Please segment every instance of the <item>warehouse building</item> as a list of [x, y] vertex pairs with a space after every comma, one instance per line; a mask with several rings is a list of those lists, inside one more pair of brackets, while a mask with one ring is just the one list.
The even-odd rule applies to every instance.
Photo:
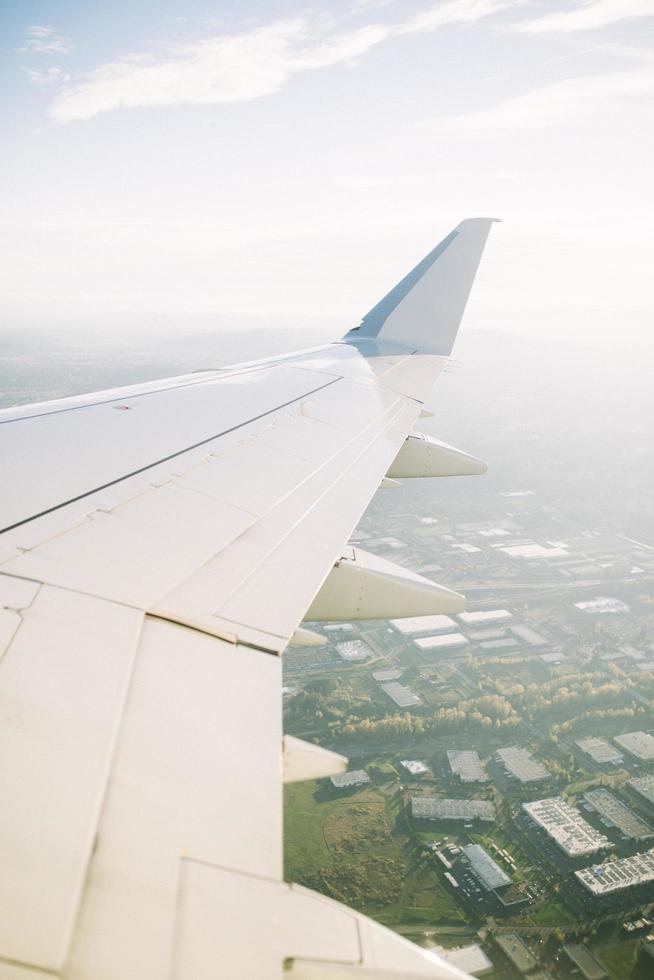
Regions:
[[404, 769], [412, 775], [416, 776], [425, 774], [429, 771], [427, 766], [422, 760], [402, 760], [400, 763]]
[[606, 970], [585, 945], [581, 944], [568, 944], [563, 946], [563, 951], [574, 971], [578, 971], [585, 980], [604, 980], [608, 975]]
[[475, 977], [482, 977], [493, 970], [493, 964], [479, 944], [471, 944], [466, 946], [447, 949], [437, 946], [433, 947], [433, 951], [451, 966]]
[[625, 837], [638, 840], [647, 838], [652, 836], [654, 832], [649, 825], [606, 789], [598, 788], [584, 793], [584, 799], [599, 815], [605, 823], [616, 828]]
[[411, 802], [411, 808], [412, 816], [417, 819], [471, 821], [475, 820], [494, 821], [495, 817], [495, 810], [494, 805], [491, 801], [481, 800], [445, 799], [422, 797], [412, 797]]
[[575, 744], [596, 763], [616, 765], [622, 764], [623, 757], [607, 740], [593, 736], [577, 740]]
[[398, 631], [406, 635], [411, 635], [423, 632], [440, 633], [456, 630], [456, 623], [450, 616], [442, 615], [428, 615], [424, 616], [403, 618], [390, 620], [390, 624]]
[[510, 627], [511, 632], [516, 636], [531, 646], [535, 646], [535, 647], [547, 645], [548, 641], [529, 626], [524, 624], [518, 624]]
[[628, 752], [632, 756], [641, 761], [654, 761], [654, 737], [647, 733], [640, 731], [614, 737], [614, 741]]
[[537, 961], [522, 939], [515, 932], [502, 935], [496, 936], [495, 941], [499, 948], [513, 966], [521, 975], [526, 975], [534, 971], [538, 965]]
[[459, 613], [457, 617], [462, 624], [469, 626], [475, 626], [485, 624], [504, 622], [512, 619], [512, 615], [507, 609], [499, 609], [495, 610], [485, 610], [473, 612], [467, 612]]
[[413, 692], [407, 687], [395, 681], [392, 681], [387, 683], [381, 684], [381, 688], [399, 707], [404, 708], [420, 705], [421, 701], [420, 697]]
[[448, 750], [447, 753], [448, 760], [452, 774], [460, 779], [463, 783], [486, 782], [488, 778], [482, 766], [478, 753], [472, 750]]
[[463, 846], [462, 851], [469, 863], [472, 871], [483, 886], [488, 891], [507, 886], [511, 883], [511, 879], [486, 851], [482, 846], [475, 844]]
[[550, 774], [546, 768], [534, 758], [530, 752], [518, 746], [510, 746], [497, 751], [496, 758], [503, 766], [507, 774], [515, 778], [522, 784], [542, 781], [550, 778]]
[[460, 647], [467, 645], [469, 641], [463, 634], [456, 632], [451, 633], [415, 639], [414, 642], [421, 650], [429, 650], [436, 649], [436, 650]]
[[561, 797], [554, 797], [522, 804], [523, 810], [540, 828], [544, 830], [566, 856], [575, 858], [594, 853], [609, 845], [608, 839], [602, 834], [594, 829], [579, 813], [576, 809]]
[[369, 658], [372, 654], [370, 648], [361, 639], [354, 639], [341, 642], [336, 644], [336, 649], [340, 657], [347, 662], [360, 662]]
[[372, 782], [365, 770], [354, 770], [347, 772], [338, 774], [330, 777], [332, 785], [337, 789], [341, 789], [364, 785]]
[[645, 852], [611, 862], [596, 865], [576, 871], [575, 875], [582, 885], [595, 896], [599, 897], [629, 888], [654, 882], [654, 848]]
[[633, 789], [644, 799], [654, 807], [654, 775], [644, 775], [646, 776], [632, 778], [628, 781], [628, 785]]

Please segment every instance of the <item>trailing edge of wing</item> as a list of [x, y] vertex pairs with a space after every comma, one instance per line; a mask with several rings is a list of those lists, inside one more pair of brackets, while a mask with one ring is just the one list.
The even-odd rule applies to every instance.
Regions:
[[447, 356], [451, 352], [492, 222], [499, 219], [485, 218], [471, 218], [463, 221], [440, 242], [426, 257], [365, 315], [360, 325], [349, 332], [344, 339], [349, 342], [364, 340], [404, 347], [421, 353]]

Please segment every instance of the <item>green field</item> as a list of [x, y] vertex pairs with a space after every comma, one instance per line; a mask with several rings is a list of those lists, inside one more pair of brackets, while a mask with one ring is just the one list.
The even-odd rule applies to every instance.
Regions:
[[606, 946], [597, 950], [600, 959], [610, 971], [615, 980], [631, 980], [631, 974], [636, 960], [639, 943], [634, 940]]
[[389, 926], [408, 924], [463, 923], [464, 917], [449, 894], [442, 886], [431, 862], [411, 840], [405, 828], [400, 799], [371, 786], [342, 797], [334, 797], [324, 783], [309, 782], [289, 785], [285, 792], [285, 874], [287, 879], [296, 881], [371, 915]]

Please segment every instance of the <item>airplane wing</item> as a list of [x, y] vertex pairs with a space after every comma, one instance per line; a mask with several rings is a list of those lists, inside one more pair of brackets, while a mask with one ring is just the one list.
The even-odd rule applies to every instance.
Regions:
[[347, 546], [347, 540], [386, 474], [401, 476], [481, 472], [479, 461], [412, 431], [425, 399], [449, 355], [489, 230], [490, 218], [465, 220], [340, 342], [284, 357], [85, 396], [14, 408], [0, 413], [0, 456], [3, 474], [0, 543], [0, 980], [36, 980], [45, 976], [81, 980], [206, 980], [217, 977], [292, 978], [463, 976], [460, 972], [350, 909], [282, 879], [282, 781], [335, 773], [346, 760], [282, 734], [281, 655], [290, 640], [311, 642], [299, 625], [305, 619], [410, 615], [461, 608], [461, 596]]

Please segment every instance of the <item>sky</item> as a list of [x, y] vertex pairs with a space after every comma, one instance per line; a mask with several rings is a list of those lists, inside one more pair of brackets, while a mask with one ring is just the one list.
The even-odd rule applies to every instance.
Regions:
[[311, 318], [341, 335], [461, 219], [481, 214], [497, 218], [466, 316], [466, 325], [608, 346], [649, 344], [654, 299], [654, 0], [339, 0], [305, 3], [300, 0], [139, 0], [4, 0], [0, 7], [0, 123], [3, 135], [0, 160], [0, 309], [3, 328], [56, 330], [67, 324], [92, 330], [103, 324], [174, 322], [179, 332], [244, 316], [271, 327]]

